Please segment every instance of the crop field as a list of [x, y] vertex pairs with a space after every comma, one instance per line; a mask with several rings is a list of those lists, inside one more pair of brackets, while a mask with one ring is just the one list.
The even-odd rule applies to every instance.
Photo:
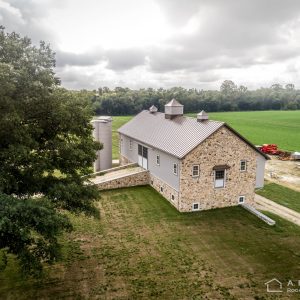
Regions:
[[[300, 227], [277, 217], [269, 214], [277, 222], [273, 228], [240, 207], [235, 207], [192, 213], [180, 213], [174, 208], [158, 193], [149, 186], [101, 192], [101, 198], [97, 203], [102, 214], [99, 220], [79, 215], [70, 215], [75, 230], [61, 237], [63, 255], [60, 261], [47, 268], [43, 278], [35, 279], [26, 279], [21, 277], [14, 259], [10, 257], [7, 269], [0, 273], [0, 299], [7, 299], [167, 299], [270, 299], [266, 292], [265, 282], [275, 277], [282, 281], [285, 287], [289, 279], [299, 279]], [[284, 292], [279, 299], [298, 299], [298, 295]]]
[[[292, 151], [300, 150], [300, 110], [296, 111], [265, 111], [243, 112], [233, 112], [209, 113], [210, 118], [212, 119], [226, 122], [249, 140], [256, 145], [260, 145], [266, 143], [274, 143], [279, 145], [280, 149]], [[113, 123], [113, 158], [118, 159], [118, 138], [117, 129], [130, 120], [133, 116], [115, 116]], [[194, 118], [197, 114], [188, 114]]]

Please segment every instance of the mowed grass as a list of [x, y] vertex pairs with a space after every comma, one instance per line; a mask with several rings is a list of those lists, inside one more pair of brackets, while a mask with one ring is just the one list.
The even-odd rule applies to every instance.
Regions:
[[115, 116], [113, 117], [112, 128], [112, 155], [113, 159], [119, 159], [119, 136], [117, 131], [118, 129], [119, 128], [130, 120], [131, 120], [133, 116]]
[[[38, 280], [26, 280], [21, 278], [16, 268], [14, 260], [10, 259], [8, 267], [0, 276], [0, 299], [6, 299], [147, 299], [269, 299], [264, 283], [275, 276], [286, 285], [288, 279], [299, 279], [300, 269], [299, 261], [300, 253], [300, 227], [271, 215], [277, 222], [274, 227], [269, 226], [240, 207], [227, 208], [201, 212], [181, 214], [175, 209], [159, 194], [150, 187], [137, 187], [103, 192], [98, 204], [101, 211], [101, 219], [97, 220], [81, 216], [71, 216], [76, 231], [61, 238], [63, 246], [63, 259], [46, 270], [46, 276]], [[280, 293], [281, 298], [298, 299], [296, 294]]]
[[[254, 144], [259, 145], [266, 143], [276, 143], [281, 149], [291, 151], [300, 151], [300, 110], [296, 111], [264, 111], [242, 112], [233, 112], [209, 113], [210, 118], [214, 120], [224, 121], [244, 136]], [[118, 159], [118, 138], [117, 129], [130, 120], [133, 116], [115, 116], [113, 119], [113, 158]], [[189, 114], [187, 115], [195, 117], [197, 114]]]
[[281, 205], [285, 206], [296, 211], [300, 213], [300, 192], [291, 189], [277, 184], [276, 183], [266, 182], [264, 188], [257, 191], [255, 192], [258, 194], [276, 202]]
[[210, 118], [216, 120], [223, 121], [227, 123], [254, 144], [256, 145], [267, 144], [278, 144], [280, 149], [292, 151], [300, 150], [300, 110], [296, 111], [264, 111], [242, 112], [209, 113]]

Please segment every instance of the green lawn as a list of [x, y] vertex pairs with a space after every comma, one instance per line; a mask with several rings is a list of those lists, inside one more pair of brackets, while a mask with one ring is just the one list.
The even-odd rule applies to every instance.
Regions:
[[[288, 279], [299, 280], [300, 268], [299, 262], [300, 252], [300, 228], [273, 215], [269, 215], [278, 222], [272, 228], [240, 207], [220, 209], [203, 212], [179, 214], [169, 203], [150, 187], [137, 187], [103, 192], [98, 204], [101, 210], [101, 219], [97, 220], [81, 216], [71, 216], [76, 231], [61, 238], [63, 245], [63, 257], [61, 261], [48, 268], [45, 277], [38, 280], [25, 280], [20, 277], [13, 259], [10, 259], [8, 267], [0, 276], [0, 299], [62, 299], [212, 299], [271, 299], [266, 295], [264, 283], [274, 277], [284, 282], [285, 287]], [[290, 295], [282, 292], [281, 299]]]
[[[281, 149], [292, 151], [300, 150], [300, 110], [296, 111], [265, 111], [243, 112], [233, 112], [209, 113], [210, 118], [216, 120], [224, 121], [238, 131], [253, 143], [255, 144], [274, 143], [278, 144]], [[130, 120], [133, 116], [115, 116], [113, 119], [113, 158], [118, 158], [118, 140], [117, 129]], [[196, 114], [188, 114], [191, 116], [196, 116]]]
[[112, 155], [113, 159], [119, 159], [119, 143], [118, 139], [119, 139], [117, 130], [123, 125], [129, 121], [132, 117], [133, 116], [115, 116], [113, 117], [112, 128]]
[[300, 213], [300, 192], [291, 189], [274, 183], [266, 182], [264, 188], [262, 189], [257, 191], [256, 193], [282, 205], [294, 210]]

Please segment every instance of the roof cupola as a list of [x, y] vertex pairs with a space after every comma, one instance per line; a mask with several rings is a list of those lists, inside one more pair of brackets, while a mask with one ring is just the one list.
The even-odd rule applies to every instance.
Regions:
[[171, 119], [178, 116], [182, 116], [183, 114], [184, 106], [177, 101], [176, 99], [172, 99], [170, 102], [165, 105], [165, 118], [167, 119]]

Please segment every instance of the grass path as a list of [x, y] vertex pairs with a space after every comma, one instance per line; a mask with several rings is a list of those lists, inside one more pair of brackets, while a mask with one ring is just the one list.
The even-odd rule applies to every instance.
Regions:
[[264, 188], [257, 191], [256, 193], [275, 202], [288, 208], [294, 210], [299, 213], [300, 213], [300, 192], [294, 190], [275, 183], [267, 182], [266, 181]]
[[7, 270], [0, 274], [0, 294], [2, 298], [21, 299], [56, 299], [60, 298], [79, 299], [195, 299], [260, 299], [266, 296], [264, 282], [274, 277], [284, 281], [290, 278], [298, 278], [300, 270], [299, 262], [300, 250], [300, 228], [275, 216], [269, 215], [276, 220], [276, 227], [270, 227], [240, 207], [220, 209], [196, 213], [180, 213], [155, 191], [149, 187], [137, 187], [103, 192], [98, 204], [101, 210], [101, 219], [97, 220], [81, 216], [71, 216], [75, 231], [61, 239], [64, 254], [61, 261], [48, 269], [48, 275], [39, 281], [25, 280], [19, 276], [13, 259], [11, 259]]

